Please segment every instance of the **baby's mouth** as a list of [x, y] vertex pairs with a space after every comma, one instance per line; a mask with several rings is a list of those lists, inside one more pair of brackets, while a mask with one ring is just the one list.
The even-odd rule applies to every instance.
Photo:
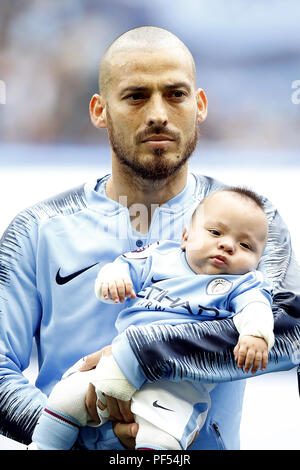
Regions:
[[227, 264], [227, 258], [225, 256], [219, 255], [215, 255], [217, 256], [213, 256], [210, 258], [213, 263], [214, 264], [219, 266], [223, 266]]

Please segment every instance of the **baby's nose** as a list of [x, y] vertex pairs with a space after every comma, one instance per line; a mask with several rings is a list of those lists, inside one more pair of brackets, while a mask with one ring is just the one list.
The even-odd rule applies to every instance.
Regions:
[[235, 250], [234, 244], [232, 240], [230, 239], [224, 239], [219, 242], [219, 249], [221, 249], [225, 251], [230, 254], [233, 254]]

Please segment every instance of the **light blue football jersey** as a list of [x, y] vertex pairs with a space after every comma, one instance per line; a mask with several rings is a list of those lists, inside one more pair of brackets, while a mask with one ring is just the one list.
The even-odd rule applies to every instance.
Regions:
[[[66, 370], [80, 358], [112, 342], [117, 333], [115, 322], [122, 305], [110, 306], [99, 302], [94, 294], [94, 282], [99, 268], [122, 254], [163, 239], [180, 240], [183, 230], [198, 203], [210, 192], [224, 186], [210, 177], [190, 174], [185, 188], [168, 202], [155, 209], [149, 232], [143, 235], [132, 228], [129, 212], [125, 205], [107, 198], [104, 187], [109, 175], [39, 203], [21, 212], [12, 222], [2, 237], [0, 248], [0, 424], [3, 433], [23, 442], [30, 442], [34, 426], [52, 388]], [[219, 440], [213, 423], [218, 423], [224, 446], [230, 448], [238, 448], [238, 432], [241, 413], [243, 382], [225, 383], [216, 387], [206, 428], [202, 432], [199, 448], [218, 448]], [[273, 286], [284, 289], [286, 280], [294, 278], [295, 267], [291, 268], [292, 252], [289, 233], [278, 213], [267, 200], [266, 211], [269, 222], [269, 239], [265, 259], [262, 266]], [[118, 448], [117, 440], [109, 426], [103, 426], [96, 439], [94, 431], [88, 448]], [[39, 370], [35, 385], [30, 384], [22, 373], [28, 367], [34, 338], [37, 345]], [[224, 402], [232, 419], [224, 417]], [[134, 353], [127, 341], [129, 355]], [[214, 376], [214, 369], [210, 367], [210, 375]], [[162, 340], [162, 348], [167, 352]]]
[[145, 325], [150, 323], [167, 324], [173, 325], [188, 322], [203, 321], [229, 318], [241, 311], [252, 302], [263, 302], [272, 307], [271, 287], [264, 281], [262, 272], [254, 271], [241, 275], [228, 275], [224, 274], [216, 275], [197, 274], [191, 269], [186, 260], [185, 252], [181, 250], [179, 242], [169, 241], [159, 242], [132, 252], [126, 253], [115, 260], [114, 265], [114, 270], [118, 271], [118, 265], [126, 264], [137, 295], [136, 299], [127, 298], [116, 322], [117, 332], [122, 332], [131, 325]]

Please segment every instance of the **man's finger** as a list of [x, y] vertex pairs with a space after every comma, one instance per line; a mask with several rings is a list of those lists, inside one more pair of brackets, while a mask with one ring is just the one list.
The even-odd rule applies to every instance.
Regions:
[[126, 449], [133, 450], [135, 447], [135, 438], [137, 434], [138, 430], [138, 424], [136, 423], [129, 423], [131, 424], [117, 422], [113, 424], [113, 429], [115, 434]]
[[123, 422], [123, 417], [121, 412], [119, 408], [118, 400], [112, 397], [105, 395], [107, 408], [108, 410], [109, 418], [113, 421]]
[[[101, 392], [97, 391], [96, 393], [97, 395], [97, 407], [100, 408], [101, 411], [105, 410], [107, 407], [106, 403], [107, 403], [105, 396]], [[96, 387], [95, 390], [96, 391]]]
[[123, 419], [121, 420], [127, 423], [135, 422], [134, 421], [134, 416], [132, 412], [131, 411], [131, 401], [128, 401], [118, 400], [118, 403], [119, 409]]
[[95, 391], [95, 387], [91, 384], [89, 384], [89, 385], [85, 400], [85, 404], [88, 412], [91, 418], [95, 421], [99, 423], [100, 421], [97, 411], [96, 406], [97, 396]]
[[131, 411], [131, 401], [128, 401], [118, 400], [114, 398], [104, 394], [106, 401], [106, 408], [107, 406], [109, 416], [112, 421], [118, 421], [127, 423], [131, 423], [134, 422], [134, 416]]

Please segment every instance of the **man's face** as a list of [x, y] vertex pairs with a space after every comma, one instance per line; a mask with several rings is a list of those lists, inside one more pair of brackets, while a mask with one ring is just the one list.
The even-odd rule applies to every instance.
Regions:
[[147, 179], [163, 179], [175, 173], [188, 159], [194, 150], [197, 142], [197, 127], [198, 111], [197, 100], [192, 67], [189, 57], [182, 51], [177, 49], [171, 49], [152, 52], [143, 50], [129, 51], [123, 54], [119, 53], [113, 57], [111, 67], [111, 79], [108, 86], [105, 109], [107, 126], [112, 149], [117, 159], [132, 169], [135, 174]]

